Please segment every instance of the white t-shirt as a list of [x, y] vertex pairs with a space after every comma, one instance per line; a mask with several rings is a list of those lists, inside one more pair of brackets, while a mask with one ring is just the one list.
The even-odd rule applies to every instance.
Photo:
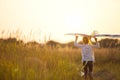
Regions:
[[76, 40], [74, 43], [75, 46], [81, 48], [81, 51], [82, 55], [81, 53], [82, 57], [82, 61], [95, 61], [95, 58], [93, 48], [99, 48], [100, 47], [99, 43], [96, 43], [96, 45], [84, 44], [78, 44]]

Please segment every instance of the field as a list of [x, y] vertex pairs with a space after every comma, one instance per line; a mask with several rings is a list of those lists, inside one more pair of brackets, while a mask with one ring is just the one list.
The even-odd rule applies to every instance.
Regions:
[[[80, 49], [75, 48], [63, 47], [65, 48], [58, 47], [60, 48], [53, 48], [45, 46], [42, 47], [38, 45], [26, 45], [23, 43], [10, 42], [6, 43], [1, 41], [0, 44], [0, 80], [80, 80], [84, 79], [79, 75], [78, 67], [82, 65], [81, 60], [81, 56]], [[95, 49], [95, 54], [96, 60], [94, 70], [94, 80], [120, 80], [119, 74], [120, 70], [120, 49], [118, 48], [101, 48], [99, 49]]]

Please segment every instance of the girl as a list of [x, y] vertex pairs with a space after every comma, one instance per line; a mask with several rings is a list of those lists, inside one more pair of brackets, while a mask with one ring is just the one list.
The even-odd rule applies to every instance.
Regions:
[[92, 38], [88, 37], [83, 37], [83, 44], [79, 44], [77, 43], [78, 37], [77, 35], [75, 38], [74, 46], [75, 45], [77, 47], [81, 48], [82, 62], [83, 62], [84, 70], [84, 80], [88, 80], [87, 77], [89, 74], [89, 79], [92, 80], [93, 80], [93, 64], [95, 60], [93, 48], [98, 47], [100, 47], [99, 42], [98, 44], [97, 38], [94, 38], [96, 43], [97, 44], [93, 45], [89, 44], [89, 40]]

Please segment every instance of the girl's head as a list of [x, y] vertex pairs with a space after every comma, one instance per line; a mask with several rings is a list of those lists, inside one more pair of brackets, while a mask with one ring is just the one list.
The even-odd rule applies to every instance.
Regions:
[[84, 44], [88, 44], [89, 42], [89, 38], [85, 36], [83, 38], [83, 42]]

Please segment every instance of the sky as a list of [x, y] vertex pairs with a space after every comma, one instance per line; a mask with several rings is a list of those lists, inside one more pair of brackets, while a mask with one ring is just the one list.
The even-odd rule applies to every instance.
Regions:
[[61, 42], [67, 42], [72, 41], [74, 40], [74, 36], [66, 36], [63, 34], [68, 33], [80, 33], [91, 34], [92, 31], [95, 30], [102, 34], [102, 33], [113, 34], [120, 34], [120, 0], [0, 0], [0, 37], [11, 36], [19, 36], [19, 38], [26, 40], [24, 41], [35, 40], [41, 42], [47, 41], [49, 40], [53, 40]]

